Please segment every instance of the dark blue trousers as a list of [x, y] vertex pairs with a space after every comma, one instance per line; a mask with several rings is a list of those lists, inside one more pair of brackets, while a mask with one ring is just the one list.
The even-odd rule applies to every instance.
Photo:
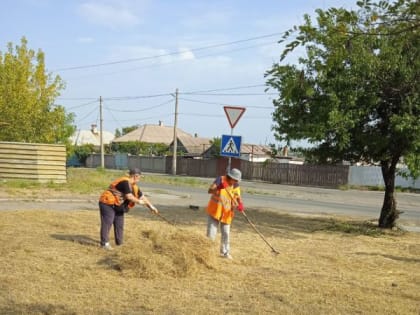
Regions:
[[100, 236], [100, 242], [102, 246], [109, 242], [109, 235], [112, 225], [114, 228], [114, 233], [115, 241], [116, 245], [123, 245], [124, 219], [124, 212], [116, 212], [112, 206], [99, 202], [100, 216], [101, 221]]

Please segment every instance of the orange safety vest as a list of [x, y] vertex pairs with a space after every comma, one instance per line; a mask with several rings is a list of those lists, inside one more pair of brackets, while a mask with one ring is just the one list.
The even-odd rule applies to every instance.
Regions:
[[[232, 208], [233, 203], [232, 198], [238, 200], [240, 196], [240, 186], [234, 187], [227, 187], [226, 189], [222, 189], [217, 193], [212, 194], [208, 203], [207, 209], [207, 213], [212, 217], [222, 222], [230, 225], [234, 216], [233, 206]], [[226, 177], [222, 175], [222, 182], [226, 182]]]
[[[121, 177], [112, 182], [107, 190], [102, 193], [99, 199], [100, 202], [109, 205], [116, 206], [120, 206], [124, 203], [125, 199], [125, 197], [121, 192], [116, 189], [116, 187], [119, 183], [123, 181], [127, 181], [129, 182], [130, 178], [128, 177]], [[138, 197], [139, 191], [139, 187], [135, 184], [132, 185], [129, 183], [134, 196]], [[135, 203], [133, 202], [129, 202], [128, 207], [129, 208], [130, 208], [134, 207]]]

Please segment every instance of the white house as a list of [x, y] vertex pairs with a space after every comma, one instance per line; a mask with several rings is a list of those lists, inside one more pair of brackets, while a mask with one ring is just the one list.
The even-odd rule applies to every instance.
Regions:
[[[97, 124], [92, 124], [90, 130], [77, 130], [70, 138], [70, 140], [73, 145], [77, 145], [92, 144], [95, 146], [100, 146], [100, 132], [97, 128]], [[115, 137], [112, 133], [107, 131], [103, 131], [103, 144], [110, 144]]]

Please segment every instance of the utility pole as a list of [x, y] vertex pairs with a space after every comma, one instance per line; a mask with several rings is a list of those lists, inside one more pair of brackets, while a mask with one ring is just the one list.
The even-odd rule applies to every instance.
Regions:
[[175, 92], [175, 107], [174, 126], [173, 146], [173, 150], [172, 169], [172, 174], [175, 175], [176, 175], [177, 167], [177, 130], [178, 110], [178, 87]]
[[101, 164], [101, 168], [104, 169], [104, 153], [103, 136], [103, 122], [102, 105], [102, 99], [101, 95], [99, 99], [100, 111], [100, 146]]

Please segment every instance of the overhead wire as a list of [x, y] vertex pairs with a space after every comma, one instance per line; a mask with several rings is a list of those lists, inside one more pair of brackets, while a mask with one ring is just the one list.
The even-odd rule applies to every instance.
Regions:
[[[165, 62], [153, 63], [154, 64], [145, 65], [137, 67], [130, 67], [129, 69], [117, 70], [111, 72], [101, 73], [90, 74], [71, 78], [73, 80], [95, 77], [100, 77], [104, 76], [113, 75], [125, 72], [131, 72], [137, 70], [157, 67], [181, 62], [195, 62], [201, 60], [197, 58], [189, 59], [173, 60]], [[270, 45], [277, 44], [277, 40], [276, 42], [271, 42], [267, 43], [259, 44], [233, 49], [227, 51], [223, 51], [223, 53], [229, 53], [234, 52], [241, 51], [252, 48], [265, 46]], [[199, 58], [215, 56], [220, 54], [220, 52], [214, 53], [202, 55]]]
[[[120, 96], [105, 96], [101, 98], [104, 100], [120, 101], [124, 101], [135, 100], [145, 98], [151, 98], [167, 96], [174, 96], [174, 92], [169, 92], [165, 93], [151, 94], [140, 95], [136, 95], [128, 96], [130, 95]], [[211, 89], [207, 90], [189, 91], [185, 92], [179, 91], [178, 95], [194, 94], [201, 95], [200, 93], [224, 91], [253, 88], [256, 87], [262, 87], [266, 84], [253, 84], [255, 85], [250, 85], [238, 86], [225, 88]], [[78, 98], [57, 98], [64, 100], [75, 100]], [[82, 99], [86, 99], [98, 101], [100, 99], [96, 98], [80, 98]], [[208, 94], [211, 95], [217, 95], [215, 94]], [[261, 94], [265, 95], [266, 93]], [[86, 105], [87, 104], [81, 104]]]
[[251, 96], [268, 95], [278, 95], [278, 93], [195, 93], [192, 95], [210, 96]]
[[[181, 100], [198, 103], [216, 105], [227, 105], [220, 102], [212, 102], [200, 100], [186, 98], [180, 97], [177, 99]], [[272, 107], [264, 106], [245, 106], [248, 108], [265, 109], [273, 109]], [[236, 106], [233, 104], [229, 104], [229, 106]]]
[[[116, 61], [86, 65], [67, 67], [60, 68], [53, 70], [54, 72], [59, 71], [66, 71], [93, 68], [118, 64], [128, 63], [147, 60], [176, 55], [183, 54], [186, 52], [184, 51], [177, 51], [173, 52], [151, 56], [135, 58], [124, 59]], [[234, 45], [240, 43], [262, 39], [277, 36], [284, 34], [284, 32], [276, 32], [278, 33], [273, 33], [249, 38], [240, 40], [211, 45], [195, 48], [190, 49], [189, 51], [194, 52], [205, 50], [212, 49], [225, 46]]]
[[66, 107], [66, 109], [70, 110], [82, 107], [96, 103], [100, 100], [97, 99], [94, 101], [89, 102], [74, 106], [70, 107]]
[[[125, 120], [117, 119], [113, 112], [124, 112], [128, 113], [145, 112], [164, 106], [174, 101], [174, 99], [172, 98], [156, 105], [150, 106], [144, 108], [125, 110], [120, 107], [116, 109], [111, 106], [103, 105], [103, 108], [109, 112], [115, 122], [116, 122], [121, 126], [123, 121], [146, 121], [151, 119], [167, 117], [172, 117], [173, 113], [161, 116], [161, 114], [147, 117], [141, 117], [141, 120], [137, 120], [136, 118], [126, 119]], [[213, 92], [228, 91], [245, 89], [249, 89], [266, 86], [263, 84], [254, 84], [252, 85], [247, 85], [222, 88], [197, 90], [195, 91], [179, 92], [179, 95], [215, 96], [227, 96], [250, 95], [258, 94], [259, 95], [265, 95], [258, 93], [210, 93]], [[103, 97], [103, 101], [129, 101], [159, 97], [170, 96], [174, 97], [174, 93], [160, 93], [158, 94], [130, 96], [117, 96]], [[217, 105], [224, 105], [223, 102], [208, 101], [183, 97], [179, 97], [178, 100], [202, 104]], [[194, 113], [180, 112], [179, 115], [201, 117], [215, 117], [219, 118], [224, 116], [222, 115], [212, 114]], [[93, 99], [94, 101], [87, 102], [76, 106], [68, 107], [69, 110], [75, 109], [94, 104], [98, 102], [98, 98], [82, 98], [84, 99]], [[77, 120], [79, 124], [85, 120], [97, 109], [93, 108], [92, 110], [81, 118]], [[256, 106], [248, 105], [247, 108], [262, 109], [272, 109], [272, 107], [266, 106]], [[251, 117], [247, 115], [246, 119], [254, 119], [267, 118], [256, 116]], [[229, 103], [231, 107], [236, 105]], [[82, 99], [80, 98], [73, 98], [76, 99]]]
[[93, 110], [92, 110], [82, 118], [77, 120], [79, 123], [83, 121], [89, 117], [89, 116], [97, 110], [97, 108], [93, 108]]
[[145, 111], [156, 108], [161, 107], [168, 104], [173, 102], [173, 99], [166, 101], [162, 103], [152, 106], [141, 109], [133, 110], [128, 110], [116, 109], [112, 109], [108, 107], [103, 107], [110, 111], [121, 112], [140, 112]]
[[145, 98], [154, 98], [166, 96], [170, 96], [173, 94], [171, 93], [162, 93], [160, 94], [143, 95], [139, 96], [125, 96], [107, 97], [103, 97], [104, 100], [123, 101], [124, 100], [135, 100]]

